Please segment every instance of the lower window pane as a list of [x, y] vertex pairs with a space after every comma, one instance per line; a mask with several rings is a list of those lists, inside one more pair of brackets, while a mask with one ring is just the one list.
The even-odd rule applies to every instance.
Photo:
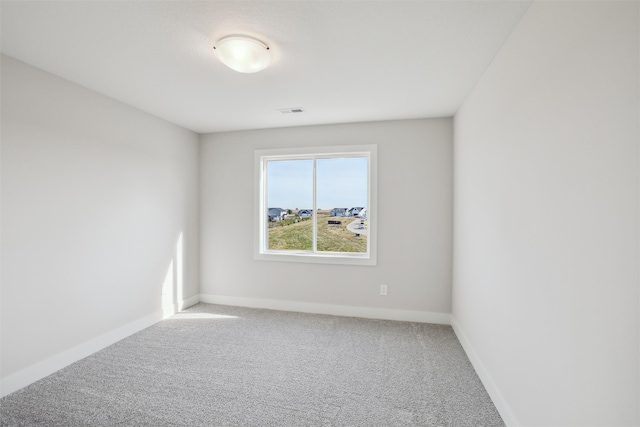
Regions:
[[364, 157], [348, 157], [341, 158], [317, 159], [316, 184], [318, 210], [317, 215], [317, 250], [328, 252], [348, 252], [363, 253], [367, 252], [367, 211], [368, 159]]

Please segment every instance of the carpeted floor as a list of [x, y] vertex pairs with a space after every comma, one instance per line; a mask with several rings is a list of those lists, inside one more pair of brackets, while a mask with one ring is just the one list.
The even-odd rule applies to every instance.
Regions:
[[0, 400], [0, 426], [364, 426], [503, 426], [503, 422], [467, 358], [452, 329], [448, 326], [306, 314], [203, 304], [198, 304]]

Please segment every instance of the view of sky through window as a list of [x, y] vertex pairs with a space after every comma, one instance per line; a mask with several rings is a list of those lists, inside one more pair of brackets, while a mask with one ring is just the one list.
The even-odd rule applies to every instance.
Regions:
[[[368, 160], [364, 157], [344, 157], [342, 158], [317, 158], [317, 208], [325, 210], [336, 208], [367, 207], [367, 168]], [[269, 207], [278, 207], [284, 209], [311, 209], [313, 205], [313, 160], [309, 159], [302, 160], [279, 160], [269, 161], [267, 173], [268, 191], [267, 198]]]

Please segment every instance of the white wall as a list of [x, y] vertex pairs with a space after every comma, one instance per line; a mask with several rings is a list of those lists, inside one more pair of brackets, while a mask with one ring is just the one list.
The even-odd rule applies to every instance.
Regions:
[[[24, 381], [52, 369], [117, 338], [117, 333], [101, 341], [95, 338], [117, 331], [122, 334], [162, 317], [161, 287], [165, 281], [173, 288], [173, 299], [195, 297], [198, 293], [198, 135], [3, 55], [2, 75], [2, 372], [3, 385], [11, 389], [24, 385]], [[94, 346], [81, 347], [90, 340]], [[178, 245], [182, 234], [182, 250]]]
[[[304, 310], [304, 303], [437, 313], [449, 313], [451, 300], [452, 148], [452, 122], [451, 118], [304, 127], [211, 134], [202, 137], [201, 158], [201, 293], [228, 297], [296, 301], [285, 308]], [[378, 265], [374, 267], [258, 261], [253, 259], [254, 207], [254, 150], [287, 147], [345, 145], [350, 144], [378, 144]], [[388, 297], [379, 296], [379, 284], [388, 284]]]
[[639, 425], [639, 213], [638, 2], [534, 2], [454, 119], [455, 196], [453, 313], [455, 326], [507, 421], [532, 426]]

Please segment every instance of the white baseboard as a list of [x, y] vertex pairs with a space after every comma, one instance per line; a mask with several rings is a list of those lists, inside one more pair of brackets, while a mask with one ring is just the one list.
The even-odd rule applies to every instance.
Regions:
[[190, 307], [199, 303], [200, 299], [198, 294], [184, 300], [180, 303], [178, 305], [178, 310], [176, 311], [180, 311]]
[[453, 315], [450, 316], [451, 325], [457, 337], [478, 375], [488, 393], [501, 416], [506, 425], [510, 427], [515, 427], [520, 425], [507, 402], [479, 357], [457, 321]]
[[15, 373], [3, 378], [0, 383], [0, 396], [5, 396], [47, 376], [110, 345], [154, 324], [163, 318], [162, 312], [160, 311], [132, 322], [88, 341]]
[[174, 304], [164, 306], [162, 310], [163, 313], [161, 318], [165, 319], [172, 316], [178, 312], [194, 305], [200, 302], [198, 293], [195, 295], [178, 303], [172, 303]]
[[83, 343], [47, 359], [8, 376], [0, 380], [0, 397], [3, 397], [51, 374], [108, 346], [148, 327], [178, 311], [199, 303], [199, 296], [195, 295], [171, 306], [166, 307], [162, 310], [127, 324]]
[[445, 313], [431, 312], [365, 307], [323, 304], [293, 301], [269, 299], [237, 297], [207, 294], [199, 294], [200, 302], [206, 303], [278, 310], [331, 315], [377, 319], [405, 321], [441, 324], [450, 325], [450, 313]]

